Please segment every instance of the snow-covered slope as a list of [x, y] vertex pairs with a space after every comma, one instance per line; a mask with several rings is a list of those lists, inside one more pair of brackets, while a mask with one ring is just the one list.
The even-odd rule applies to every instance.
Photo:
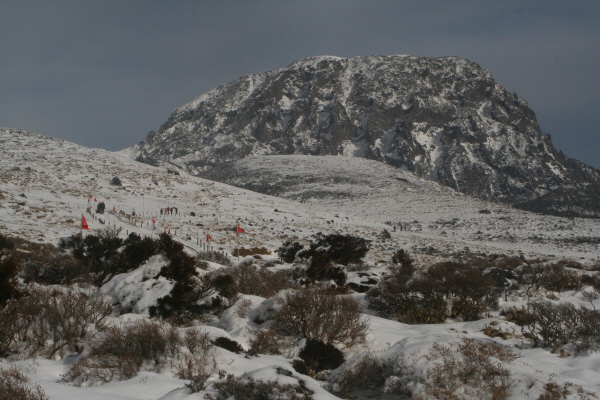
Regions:
[[293, 156], [252, 156], [202, 174], [208, 178], [262, 193], [299, 201], [303, 203], [355, 218], [361, 217], [388, 225], [388, 229], [397, 232], [412, 232], [427, 244], [422, 247], [461, 249], [467, 247], [488, 253], [519, 252], [528, 253], [533, 248], [547, 255], [594, 258], [599, 255], [597, 243], [591, 240], [600, 234], [600, 224], [597, 220], [554, 217], [514, 209], [508, 206], [476, 199], [434, 182], [377, 161], [341, 156]]
[[[318, 232], [347, 232], [373, 241], [366, 261], [370, 270], [382, 274], [392, 252], [403, 247], [420, 261], [437, 260], [465, 251], [509, 254], [560, 259], [567, 256], [589, 264], [599, 258], [600, 221], [587, 219], [568, 219], [534, 214], [475, 199], [433, 182], [375, 161], [340, 157], [313, 157], [295, 156], [249, 157], [242, 163], [231, 164], [231, 176], [220, 174], [222, 180], [282, 197], [275, 197], [189, 175], [185, 171], [149, 166], [103, 150], [89, 149], [57, 139], [19, 130], [0, 129], [0, 232], [54, 245], [59, 238], [79, 232], [81, 213], [85, 215], [93, 231], [114, 224], [123, 228], [122, 234], [133, 231], [150, 236], [170, 229], [174, 237], [185, 245], [191, 254], [201, 249], [205, 232], [212, 234], [214, 247], [230, 255], [237, 242], [232, 229], [238, 222], [246, 232], [239, 237], [241, 247], [264, 246], [273, 253], [287, 239], [305, 241]], [[401, 359], [411, 360], [411, 374], [422, 373], [430, 364], [424, 354], [436, 344], [450, 345], [465, 337], [500, 342], [524, 356], [507, 366], [515, 380], [512, 399], [538, 398], [547, 382], [578, 384], [588, 391], [599, 391], [599, 363], [595, 352], [574, 357], [551, 353], [548, 349], [516, 348], [521, 339], [488, 338], [481, 330], [496, 323], [510, 330], [517, 326], [500, 319], [495, 311], [485, 320], [432, 325], [408, 325], [368, 314], [370, 329], [365, 341], [353, 349], [344, 349], [348, 361], [336, 374], [350, 369], [366, 354], [376, 354], [398, 369]], [[73, 359], [57, 360], [22, 360], [12, 363], [21, 366], [34, 383], [39, 383], [51, 400], [78, 399], [190, 399], [201, 399], [202, 394], [190, 394], [183, 381], [167, 373], [139, 372], [134, 378], [95, 387], [74, 387], [60, 381]], [[155, 275], [165, 263], [157, 256], [135, 271], [118, 275], [102, 287], [102, 292], [134, 313], [145, 313], [149, 304], [168, 290], [168, 281]], [[321, 382], [293, 372], [289, 357], [265, 355], [250, 358], [217, 348], [218, 363], [230, 374], [289, 382], [303, 381], [319, 400], [339, 398], [325, 391]], [[211, 324], [198, 326], [213, 337], [225, 336], [247, 345], [248, 329], [255, 326], [250, 316], [264, 312], [270, 303], [257, 296], [243, 296], [248, 312], [242, 318], [236, 305]], [[87, 206], [95, 207], [94, 198], [116, 212], [102, 215], [86, 213]], [[583, 305], [582, 291], [560, 292], [561, 300]], [[501, 299], [499, 307], [522, 306], [522, 299]], [[124, 314], [115, 323], [146, 318], [142, 315]], [[178, 214], [160, 215], [159, 208], [177, 207]], [[378, 234], [387, 228], [392, 238], [382, 239]], [[110, 185], [114, 177], [120, 178], [121, 186]], [[7, 368], [11, 363], [0, 359], [0, 368]], [[353, 293], [353, 297], [364, 302], [364, 294]], [[591, 303], [600, 308], [600, 298]], [[569, 398], [577, 398], [574, 389]], [[127, 217], [135, 210], [136, 218]]]
[[314, 57], [298, 61], [280, 70], [245, 76], [215, 89], [176, 109], [158, 132], [151, 132], [144, 141], [123, 152], [138, 160], [152, 164], [175, 163], [194, 175], [229, 161], [235, 161], [251, 155], [278, 155], [289, 154], [334, 155], [341, 154], [378, 160], [439, 182], [461, 192], [485, 199], [512, 204], [524, 209], [564, 216], [600, 216], [600, 171], [565, 156], [554, 148], [549, 135], [543, 134], [532, 111], [524, 100], [513, 93], [509, 93], [496, 83], [489, 71], [470, 61], [454, 57], [432, 58], [409, 56], [370, 56], [347, 59], [336, 57]]
[[[209, 232], [214, 239], [212, 246], [231, 253], [236, 246], [233, 228], [239, 221], [249, 233], [242, 238], [242, 246], [265, 246], [273, 251], [287, 239], [308, 237], [317, 232], [349, 231], [374, 241], [372, 258], [388, 256], [398, 243], [414, 251], [432, 247], [449, 254], [466, 248], [487, 253], [502, 253], [597, 259], [599, 243], [592, 239], [600, 237], [600, 221], [543, 216], [472, 198], [433, 182], [376, 161], [342, 157], [280, 156], [250, 157], [211, 174], [213, 179], [266, 194], [261, 194], [189, 175], [185, 172], [152, 167], [104, 150], [90, 149], [57, 139], [23, 131], [2, 129], [0, 133], [0, 197], [0, 228], [6, 233], [55, 244], [59, 238], [79, 231], [81, 214], [86, 216], [92, 229], [103, 229], [95, 213], [87, 214], [86, 209], [104, 200], [108, 211], [115, 209], [116, 213], [102, 216], [106, 223], [119, 225], [126, 231], [135, 231], [144, 235], [154, 235], [169, 229], [190, 248], [201, 249], [205, 234]], [[384, 228], [392, 233], [392, 241], [382, 242], [376, 237]], [[178, 214], [161, 215], [159, 209], [176, 206]], [[114, 176], [121, 180], [122, 186], [109, 185]]]

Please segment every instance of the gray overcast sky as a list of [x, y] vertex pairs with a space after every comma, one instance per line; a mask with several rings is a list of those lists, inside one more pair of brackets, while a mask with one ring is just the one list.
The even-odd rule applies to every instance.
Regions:
[[258, 1], [227, 0], [213, 1], [92, 0], [68, 1], [0, 0], [0, 126], [24, 129], [64, 139], [90, 147], [119, 150], [142, 140], [150, 130], [157, 130], [174, 109], [213, 88], [243, 75], [281, 68], [298, 59], [318, 55], [343, 56], [408, 54], [433, 57], [458, 56], [478, 63], [491, 72], [499, 84], [523, 97], [536, 113], [543, 132], [551, 134], [556, 147], [570, 156], [600, 169], [600, 2], [596, 0], [485, 1], [298, 0]]

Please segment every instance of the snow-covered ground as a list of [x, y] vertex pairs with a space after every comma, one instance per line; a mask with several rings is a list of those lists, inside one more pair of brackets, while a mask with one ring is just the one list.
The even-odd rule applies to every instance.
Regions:
[[[55, 246], [60, 238], [79, 232], [82, 213], [93, 231], [113, 224], [122, 228], [122, 235], [133, 231], [149, 237], [168, 230], [192, 253], [203, 249], [206, 233], [212, 236], [211, 247], [231, 255], [237, 245], [234, 227], [239, 224], [246, 232], [238, 237], [239, 245], [245, 247], [265, 247], [272, 253], [264, 258], [276, 258], [275, 250], [286, 240], [308, 241], [315, 233], [350, 233], [373, 241], [365, 262], [377, 273], [395, 250], [403, 248], [422, 261], [443, 259], [447, 255], [463, 251], [523, 255], [528, 258], [571, 259], [587, 264], [595, 262], [600, 255], [598, 242], [591, 239], [600, 237], [600, 222], [595, 220], [556, 218], [529, 213], [467, 197], [435, 183], [372, 161], [339, 157], [257, 157], [248, 159], [247, 168], [258, 178], [271, 179], [268, 170], [277, 169], [281, 177], [313, 176], [315, 180], [281, 194], [287, 199], [260, 194], [224, 184], [190, 176], [174, 167], [172, 171], [134, 162], [118, 154], [98, 149], [89, 149], [61, 140], [21, 131], [0, 129], [0, 232]], [[487, 337], [482, 331], [486, 326], [498, 324], [508, 331], [519, 328], [499, 318], [497, 311], [484, 320], [431, 325], [408, 325], [369, 314], [370, 326], [365, 343], [344, 350], [347, 359], [369, 352], [392, 363], [400, 359], [411, 360], [412, 372], [426, 369], [425, 354], [433, 345], [458, 342], [465, 337], [499, 342], [521, 356], [508, 365], [515, 381], [513, 399], [537, 399], [547, 382], [571, 383], [600, 394], [600, 357], [594, 352], [573, 356], [525, 346], [519, 338], [501, 339]], [[31, 359], [16, 361], [52, 400], [75, 399], [202, 399], [203, 393], [190, 394], [183, 381], [168, 373], [141, 372], [132, 379], [91, 387], [76, 387], [60, 381], [72, 360], [68, 357], [60, 360]], [[290, 382], [304, 381], [317, 399], [338, 399], [325, 390], [320, 382], [294, 372], [289, 357], [264, 355], [250, 358], [218, 348], [217, 358], [227, 373]], [[156, 257], [139, 269], [116, 277], [101, 289], [105, 294], [122, 304], [129, 302], [133, 312], [146, 314], [149, 306], [168, 289], [168, 283], [148, 280], [164, 264]], [[254, 325], [248, 315], [259, 313], [268, 299], [245, 295], [250, 305], [245, 318], [227, 310], [219, 320], [200, 327], [214, 337], [226, 336], [247, 347], [249, 327]], [[583, 304], [581, 292], [560, 293], [561, 300]], [[331, 181], [325, 187], [323, 181], [329, 176], [345, 176], [353, 183]], [[108, 213], [101, 215], [93, 212], [99, 202], [105, 202]], [[499, 306], [522, 305], [522, 299], [508, 299]], [[177, 208], [177, 214], [160, 214], [160, 208]], [[385, 228], [391, 233], [391, 239], [383, 240], [378, 235]], [[278, 374], [277, 366], [292, 371], [292, 376]], [[121, 187], [109, 184], [114, 177], [121, 179]], [[0, 367], [8, 368], [9, 360], [0, 360]], [[573, 389], [568, 398], [579, 398]], [[593, 305], [600, 308], [600, 300], [593, 300]], [[141, 316], [126, 315], [121, 318], [137, 318]], [[354, 294], [362, 302], [364, 294]], [[352, 365], [350, 360], [339, 372]]]

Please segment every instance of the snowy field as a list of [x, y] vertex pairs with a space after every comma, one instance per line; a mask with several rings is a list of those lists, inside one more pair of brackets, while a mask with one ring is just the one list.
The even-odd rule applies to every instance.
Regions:
[[[289, 240], [307, 243], [316, 233], [347, 233], [370, 240], [370, 250], [365, 259], [369, 273], [381, 278], [393, 253], [402, 248], [420, 263], [436, 262], [458, 253], [501, 254], [529, 259], [574, 260], [585, 266], [597, 265], [600, 255], [600, 221], [542, 216], [474, 199], [413, 175], [376, 162], [355, 158], [282, 156], [249, 158], [235, 168], [245, 168], [248, 179], [244, 182], [231, 179], [231, 184], [242, 187], [261, 186], [266, 193], [275, 179], [288, 180], [271, 186], [278, 198], [187, 175], [173, 166], [172, 170], [137, 163], [115, 153], [82, 147], [68, 142], [22, 131], [0, 129], [0, 233], [56, 246], [60, 238], [79, 233], [83, 214], [92, 233], [111, 226], [120, 227], [123, 238], [130, 232], [157, 238], [159, 233], [168, 232], [192, 255], [205, 249], [207, 233], [214, 239], [208, 244], [236, 261], [235, 248], [267, 248], [266, 260], [277, 259], [276, 249]], [[586, 288], [558, 293], [537, 292], [527, 297], [517, 294], [500, 298], [499, 308], [478, 321], [423, 325], [410, 325], [378, 317], [374, 311], [364, 311], [370, 327], [364, 342], [342, 349], [347, 362], [331, 374], [335, 377], [349, 371], [368, 355], [376, 358], [392, 372], [373, 392], [353, 393], [356, 398], [404, 398], [393, 390], [400, 384], [416, 393], [423, 382], [418, 379], [432, 369], [432, 348], [445, 346], [453, 352], [467, 339], [480, 339], [487, 343], [500, 343], [516, 357], [504, 366], [511, 372], [511, 399], [539, 399], [551, 383], [566, 389], [555, 399], [590, 399], [600, 395], [600, 358], [596, 351], [575, 352], [567, 347], [561, 351], [528, 345], [519, 334], [519, 327], [499, 316], [501, 310], [545, 298], [599, 309], [600, 301], [584, 295], [593, 288]], [[20, 366], [34, 383], [39, 384], [49, 399], [201, 399], [215, 393], [210, 384], [221, 378], [212, 375], [205, 390], [195, 394], [169, 368], [156, 372], [142, 371], [130, 379], [81, 388], [61, 380], [77, 354], [53, 359], [0, 359], [0, 367]], [[330, 391], [335, 384], [296, 373], [291, 364], [301, 345], [296, 343], [287, 354], [248, 356], [216, 347], [215, 356], [221, 368], [229, 374], [303, 385], [314, 392], [314, 399], [337, 399]], [[111, 317], [111, 325], [148, 317], [148, 308], [171, 287], [149, 278], [165, 265], [165, 261], [154, 257], [137, 270], [114, 277], [99, 290], [116, 305], [128, 302], [134, 313]], [[263, 315], [274, 300], [253, 296], [244, 296], [219, 318], [197, 327], [214, 338], [224, 336], [235, 340], [248, 350], [250, 331], [256, 328], [255, 317]], [[482, 332], [491, 326], [514, 334], [493, 338]], [[106, 214], [94, 213], [99, 201], [106, 203]], [[352, 293], [352, 297], [366, 305], [365, 293]], [[349, 272], [348, 281], [361, 282], [357, 272]], [[177, 213], [160, 213], [163, 208], [177, 209]], [[236, 236], [234, 228], [239, 225], [245, 233]], [[384, 239], [380, 234], [385, 228], [392, 237]], [[116, 176], [122, 185], [109, 184]], [[477, 398], [465, 391], [464, 398]], [[245, 314], [235, 311], [245, 306]], [[212, 270], [222, 266], [210, 263]], [[284, 264], [275, 268], [291, 268]]]

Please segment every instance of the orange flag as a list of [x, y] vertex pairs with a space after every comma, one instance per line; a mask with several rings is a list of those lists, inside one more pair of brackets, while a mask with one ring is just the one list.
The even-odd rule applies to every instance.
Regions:
[[83, 214], [82, 213], [81, 224], [81, 229], [89, 230], [89, 228], [86, 220]]

